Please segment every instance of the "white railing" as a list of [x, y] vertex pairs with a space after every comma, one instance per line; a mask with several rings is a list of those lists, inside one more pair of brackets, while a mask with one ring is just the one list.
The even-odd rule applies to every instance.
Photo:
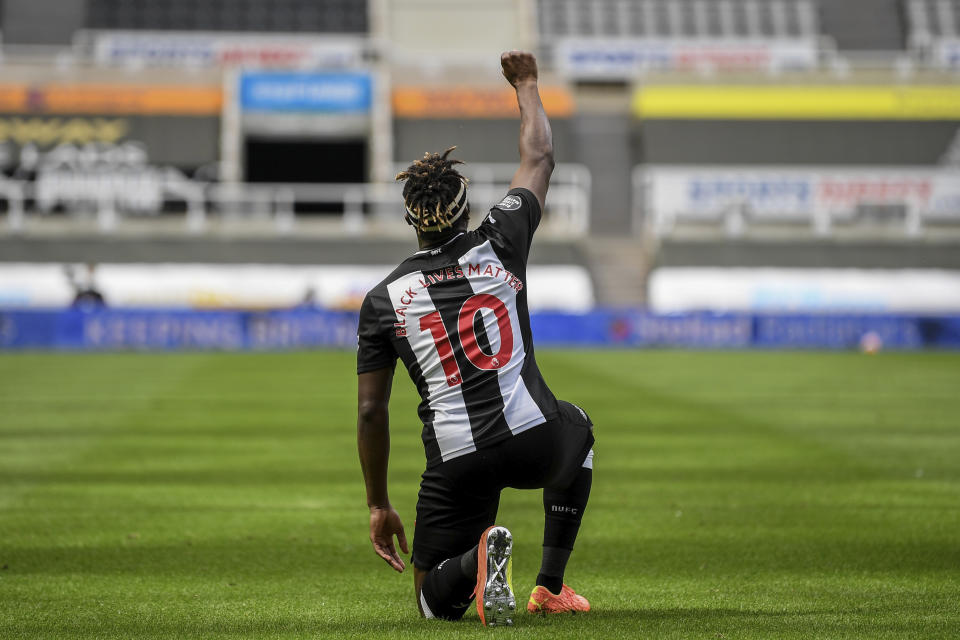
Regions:
[[[29, 231], [35, 224], [54, 219], [69, 231], [72, 223], [92, 219], [103, 234], [120, 231], [129, 221], [159, 219], [175, 222], [163, 229], [202, 234], [214, 223], [227, 223], [238, 230], [246, 223], [265, 223], [277, 234], [291, 233], [307, 220], [330, 222], [323, 230], [333, 233], [392, 232], [403, 228], [401, 185], [393, 183], [318, 184], [280, 183], [217, 183], [189, 179], [175, 170], [165, 170], [147, 176], [119, 174], [46, 176], [40, 181], [23, 181], [0, 178], [0, 202], [6, 202], [6, 230], [15, 233]], [[584, 166], [561, 164], [555, 169], [542, 226], [548, 234], [562, 236], [584, 236], [589, 229], [590, 173]], [[470, 178], [469, 199], [477, 215], [481, 215], [505, 195], [516, 164], [475, 164], [463, 172]], [[324, 213], [301, 213], [305, 209], [316, 211], [322, 207]]]
[[927, 226], [953, 226], [960, 230], [960, 168], [882, 167], [656, 166], [639, 164], [633, 171], [633, 222], [636, 233], [649, 230], [659, 236], [666, 236], [687, 227], [712, 227], [734, 237], [757, 227], [784, 227], [805, 228], [817, 235], [828, 235], [841, 228], [867, 229], [876, 228], [892, 229], [909, 236], [919, 235]]
[[953, 38], [960, 34], [960, 13], [952, 0], [908, 0], [906, 9], [909, 37], [916, 41], [923, 41], [939, 37]]
[[908, 47], [918, 60], [920, 66], [953, 71], [960, 71], [960, 6], [952, 0], [907, 0], [905, 9]]

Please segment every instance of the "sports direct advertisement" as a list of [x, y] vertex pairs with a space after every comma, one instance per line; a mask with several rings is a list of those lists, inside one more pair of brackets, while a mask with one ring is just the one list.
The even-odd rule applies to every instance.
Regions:
[[[326, 35], [322, 38], [286, 34], [282, 37], [203, 33], [147, 32], [114, 32], [94, 33], [89, 45], [97, 62], [102, 64], [156, 67], [228, 67], [239, 66], [259, 68], [339, 68], [359, 65], [363, 59], [363, 41], [359, 39]], [[87, 43], [80, 43], [80, 49]]]
[[902, 206], [905, 215], [918, 217], [920, 221], [960, 221], [960, 169], [845, 169], [841, 170], [790, 168], [735, 167], [727, 168], [647, 167], [642, 174], [646, 195], [647, 211], [652, 212], [658, 229], [667, 230], [676, 222], [687, 220], [719, 219], [734, 210], [751, 217], [773, 220], [818, 220], [820, 224], [849, 221], [855, 218], [860, 206]]
[[654, 71], [684, 71], [710, 69], [762, 70], [766, 71], [808, 69], [817, 65], [818, 49], [814, 39], [743, 40], [679, 39], [640, 39], [626, 38], [602, 40], [594, 38], [567, 38], [558, 42], [554, 50], [555, 67], [565, 76], [582, 79], [631, 79], [640, 73]]

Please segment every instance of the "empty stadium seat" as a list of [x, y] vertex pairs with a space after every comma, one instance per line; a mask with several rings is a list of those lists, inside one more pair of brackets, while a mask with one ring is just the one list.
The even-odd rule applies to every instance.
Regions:
[[594, 0], [588, 3], [577, 0], [537, 0], [540, 34], [546, 38], [574, 36], [591, 37], [674, 37], [689, 38], [804, 37], [818, 35], [817, 7], [812, 0]]
[[88, 0], [86, 27], [92, 29], [127, 30], [224, 31], [351, 33], [364, 33], [368, 31], [367, 3], [363, 1], [339, 0], [207, 0], [201, 3], [190, 0], [152, 0], [148, 2], [135, 2], [131, 0]]
[[953, 38], [960, 37], [960, 0], [906, 0], [906, 13], [910, 37], [915, 41], [923, 42], [933, 37], [946, 37]]

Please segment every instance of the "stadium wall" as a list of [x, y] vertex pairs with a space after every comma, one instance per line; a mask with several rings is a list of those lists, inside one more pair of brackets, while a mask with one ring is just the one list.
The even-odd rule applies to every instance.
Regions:
[[[519, 131], [519, 122], [518, 118], [500, 119], [474, 119], [466, 122], [462, 120], [433, 118], [421, 119], [397, 118], [394, 122], [394, 155], [397, 162], [405, 164], [422, 157], [425, 151], [440, 152], [454, 144], [458, 147], [454, 155], [466, 162], [518, 162], [517, 144]], [[553, 119], [551, 123], [557, 162], [575, 162], [579, 160], [571, 135], [569, 119]]]

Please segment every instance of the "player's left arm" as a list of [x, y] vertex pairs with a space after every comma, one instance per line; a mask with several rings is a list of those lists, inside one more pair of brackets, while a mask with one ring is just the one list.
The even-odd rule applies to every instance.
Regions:
[[370, 512], [370, 538], [376, 553], [398, 572], [402, 572], [406, 566], [397, 552], [393, 539], [395, 535], [403, 553], [409, 553], [403, 525], [399, 515], [389, 501], [387, 485], [387, 473], [390, 447], [388, 407], [394, 370], [391, 366], [358, 374], [358, 418], [357, 422], [358, 450], [366, 487], [367, 501]]
[[501, 60], [502, 70], [505, 77], [515, 90], [521, 117], [519, 142], [520, 164], [510, 184], [511, 189], [521, 187], [532, 192], [543, 210], [550, 179], [555, 164], [554, 157], [552, 131], [539, 94], [537, 61], [532, 53], [520, 51], [510, 51], [502, 53]]

